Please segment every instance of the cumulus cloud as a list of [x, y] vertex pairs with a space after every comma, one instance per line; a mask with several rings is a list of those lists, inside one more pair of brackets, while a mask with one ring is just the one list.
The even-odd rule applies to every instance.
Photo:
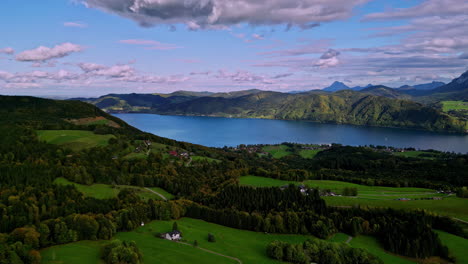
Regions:
[[10, 55], [15, 53], [15, 50], [14, 49], [10, 47], [8, 47], [0, 49], [0, 54], [8, 54]]
[[65, 22], [64, 25], [66, 27], [82, 28], [84, 28], [88, 27], [88, 25], [84, 23], [80, 22]]
[[350, 17], [355, 6], [368, 2], [368, 0], [291, 0], [287, 1], [277, 0], [164, 0], [84, 0], [85, 5], [90, 8], [95, 8], [133, 20], [146, 27], [162, 24], [174, 24], [183, 23], [190, 29], [195, 30], [203, 28], [222, 28], [233, 25], [243, 23], [254, 25], [276, 25], [285, 24], [291, 26], [297, 26], [305, 29], [316, 26], [320, 22], [336, 21]]
[[41, 46], [35, 49], [23, 51], [16, 56], [16, 60], [19, 61], [44, 62], [51, 59], [57, 58], [61, 58], [69, 55], [73, 53], [82, 51], [84, 48], [79, 45], [71, 43], [62, 43], [64, 44], [57, 45], [51, 48], [47, 47]]
[[145, 46], [145, 49], [152, 50], [171, 50], [180, 48], [182, 48], [178, 46], [173, 44], [162, 43], [157, 41], [152, 40], [136, 39], [129, 39], [125, 40], [120, 40], [119, 43], [134, 45]]

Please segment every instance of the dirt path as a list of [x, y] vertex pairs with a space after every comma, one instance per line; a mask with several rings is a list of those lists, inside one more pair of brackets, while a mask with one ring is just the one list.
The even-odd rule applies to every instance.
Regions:
[[349, 236], [346, 242], [344, 243], [349, 244], [353, 238], [352, 236]]
[[[242, 261], [240, 259], [233, 257], [229, 256], [219, 253], [203, 248], [199, 247], [197, 247], [197, 248], [206, 252], [220, 256], [227, 258], [228, 258], [237, 262], [240, 264], [242, 264]], [[188, 243], [180, 242], [176, 241], [177, 243], [182, 244], [189, 246], [194, 246]]]
[[468, 222], [458, 218], [453, 218], [454, 220], [465, 223], [466, 224], [468, 224]]
[[168, 199], [166, 197], [159, 193], [146, 187], [145, 188], [145, 189], [159, 196], [164, 200], [167, 201]]

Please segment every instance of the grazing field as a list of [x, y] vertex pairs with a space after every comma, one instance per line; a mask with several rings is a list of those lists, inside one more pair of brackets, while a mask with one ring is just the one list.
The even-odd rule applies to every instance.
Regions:
[[248, 185], [256, 187], [266, 187], [283, 186], [289, 184], [303, 184], [311, 188], [327, 189], [339, 193], [346, 187], [350, 187], [357, 188], [359, 195], [372, 196], [383, 196], [381, 195], [390, 196], [398, 196], [402, 194], [423, 195], [430, 194], [432, 198], [435, 195], [434, 190], [422, 188], [403, 187], [401, 188], [393, 187], [371, 186], [362, 185], [351, 183], [338, 181], [324, 180], [308, 180], [303, 182], [279, 180], [265, 177], [261, 177], [249, 175], [249, 176], [240, 177], [240, 185]]
[[256, 187], [278, 187], [290, 184], [298, 184], [298, 182], [290, 181], [286, 181], [269, 178], [265, 177], [261, 177], [249, 175], [250, 176], [244, 176], [240, 177], [239, 182], [242, 185], [246, 185]]
[[[143, 255], [144, 263], [166, 263], [170, 264], [201, 263], [239, 263], [231, 259], [206, 252], [200, 249], [204, 248], [220, 254], [240, 259], [243, 264], [253, 264], [282, 263], [267, 257], [265, 251], [266, 245], [272, 241], [277, 240], [293, 243], [301, 243], [311, 236], [267, 234], [230, 228], [190, 218], [182, 218], [177, 221], [179, 228], [183, 235], [183, 241], [190, 244], [197, 240], [199, 248], [178, 243], [157, 238], [154, 234], [171, 231], [173, 221], [153, 221], [131, 232], [120, 232], [113, 238], [122, 240], [135, 241]], [[107, 241], [82, 241], [48, 248], [41, 251], [44, 264], [61, 263], [99, 263], [99, 248]], [[415, 263], [401, 257], [385, 252], [373, 237], [362, 236], [351, 239], [350, 246], [365, 249], [379, 257], [387, 264], [404, 264]], [[341, 243], [348, 239], [348, 235], [339, 233], [327, 241]], [[217, 241], [212, 243], [207, 240], [208, 233], [212, 233]]]
[[129, 159], [127, 160], [138, 159], [145, 159], [149, 156], [145, 153], [147, 152], [141, 152], [137, 153], [133, 152], [131, 153], [130, 153], [123, 157], [123, 159]]
[[207, 157], [199, 156], [192, 156], [192, 161], [200, 161], [215, 162], [217, 163], [222, 162], [220, 160]]
[[[204, 248], [222, 254], [240, 259], [243, 264], [281, 263], [267, 257], [265, 250], [268, 243], [275, 240], [279, 240], [294, 243], [300, 243], [306, 240], [311, 236], [295, 235], [281, 235], [260, 233], [230, 228], [190, 218], [182, 218], [177, 221], [179, 228], [183, 235], [183, 239], [190, 244], [196, 239], [200, 248]], [[131, 232], [119, 232], [114, 238], [136, 242], [143, 255], [144, 263], [188, 264], [193, 263], [239, 263], [231, 259], [209, 253], [197, 248], [155, 237], [155, 233], [167, 232], [171, 230], [173, 221], [154, 221]], [[43, 258], [42, 263], [65, 263], [69, 264], [82, 263], [98, 263], [99, 247], [105, 242], [83, 241], [74, 243], [52, 247], [41, 251]], [[211, 243], [207, 241], [208, 232], [214, 234], [217, 242]]]
[[349, 239], [349, 235], [342, 233], [336, 233], [336, 234], [332, 236], [332, 237], [327, 240], [327, 241], [331, 242], [344, 243]]
[[79, 264], [83, 263], [96, 264], [104, 264], [105, 262], [100, 259], [100, 248], [108, 241], [81, 241], [73, 243], [50, 247], [40, 251], [42, 257], [41, 264]]
[[439, 155], [439, 154], [433, 152], [421, 151], [406, 151], [404, 152], [393, 152], [394, 155], [411, 158], [418, 158], [429, 159], [433, 159]]
[[108, 144], [109, 139], [114, 138], [114, 135], [97, 135], [90, 131], [76, 130], [39, 130], [37, 132], [39, 140], [52, 144], [60, 145], [66, 147], [76, 151], [88, 148], [103, 146], [109, 145]]
[[293, 153], [289, 151], [288, 150], [288, 146], [284, 145], [273, 145], [271, 146], [265, 146], [263, 149], [264, 152], [267, 152], [271, 154], [273, 158], [277, 158], [278, 159], [289, 155]]
[[[405, 187], [398, 188], [394, 187], [369, 186], [337, 181], [318, 180], [310, 180], [302, 183], [311, 188], [329, 189], [339, 194], [346, 187], [353, 187], [358, 189], [358, 197], [346, 197], [340, 196], [336, 197], [323, 197], [329, 206], [357, 206], [384, 207], [389, 207], [399, 209], [422, 209], [434, 212], [439, 214], [457, 218], [468, 222], [468, 199], [461, 198], [439, 194], [433, 190], [421, 188]], [[257, 187], [268, 187], [281, 186], [289, 184], [302, 184], [299, 182], [278, 180], [264, 177], [250, 176], [244, 176], [239, 179], [240, 185], [247, 185]], [[430, 197], [442, 197], [442, 200], [414, 200], [418, 198], [428, 198]], [[412, 200], [408, 201], [398, 201], [397, 198], [408, 198]]]
[[[57, 178], [54, 182], [55, 184], [68, 185], [73, 185], [81, 192], [86, 196], [95, 198], [100, 199], [105, 199], [117, 197], [120, 190], [124, 188], [130, 188], [135, 189], [140, 197], [145, 200], [151, 199], [156, 200], [161, 200], [161, 197], [143, 188], [134, 186], [122, 185], [118, 185], [114, 186], [106, 184], [99, 184], [85, 185], [72, 182], [64, 178]], [[150, 188], [166, 197], [168, 199], [172, 199], [174, 195], [172, 195], [160, 188]]]
[[436, 230], [437, 234], [438, 234], [440, 239], [441, 239], [441, 242], [449, 248], [449, 253], [456, 258], [456, 263], [468, 263], [468, 251], [467, 253], [468, 245], [468, 239], [466, 239], [444, 232]]
[[371, 199], [357, 196], [357, 198], [343, 197], [324, 197], [327, 205], [334, 206], [355, 206], [384, 207], [388, 207], [398, 209], [422, 209], [434, 212], [439, 214], [456, 218], [466, 221], [468, 221], [468, 199], [459, 198], [454, 196], [447, 197], [440, 200], [422, 200], [400, 201], [389, 199]]
[[417, 263], [401, 257], [387, 252], [379, 245], [379, 243], [376, 238], [368, 236], [357, 236], [350, 241], [349, 245], [356, 248], [361, 248], [365, 249], [374, 255], [379, 257], [386, 264], [406, 264]]
[[468, 102], [460, 101], [442, 101], [442, 108], [444, 112], [447, 112], [453, 110], [468, 110]]

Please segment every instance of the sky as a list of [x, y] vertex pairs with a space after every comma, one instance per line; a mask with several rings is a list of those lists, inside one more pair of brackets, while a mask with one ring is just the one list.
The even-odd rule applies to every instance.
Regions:
[[377, 83], [393, 87], [439, 81], [448, 82], [468, 69], [468, 1], [462, 0], [147, 0], [2, 0], [0, 11], [0, 94], [69, 97], [90, 97], [113, 93], [168, 93], [179, 90], [221, 92], [250, 89], [272, 90], [285, 92], [321, 89], [336, 81], [340, 81], [351, 87]]

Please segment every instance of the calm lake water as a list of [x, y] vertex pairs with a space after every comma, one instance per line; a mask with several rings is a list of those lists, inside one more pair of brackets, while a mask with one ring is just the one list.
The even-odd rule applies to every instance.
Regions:
[[272, 144], [285, 142], [308, 143], [320, 144], [325, 143], [337, 143], [356, 146], [361, 145], [381, 145], [399, 147], [411, 147], [422, 149], [433, 149], [463, 153], [468, 153], [468, 136], [463, 135], [439, 133], [405, 129], [368, 127], [347, 125], [324, 124], [302, 121], [269, 120], [259, 119], [239, 119], [208, 117], [178, 116], [166, 116], [150, 114], [115, 114], [115, 116], [144, 131], [160, 136], [182, 141], [214, 147], [235, 146], [242, 144]]

